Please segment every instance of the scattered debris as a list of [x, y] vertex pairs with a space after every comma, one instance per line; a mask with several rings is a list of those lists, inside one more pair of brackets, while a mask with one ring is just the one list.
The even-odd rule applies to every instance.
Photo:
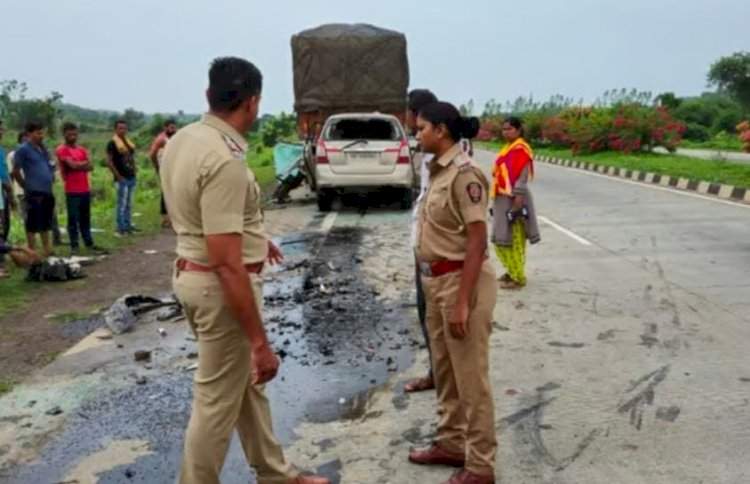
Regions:
[[660, 420], [672, 423], [676, 421], [681, 412], [680, 408], [676, 406], [672, 406], [670, 407], [662, 407], [658, 408], [656, 414], [656, 418]]
[[145, 250], [144, 249], [143, 254], [148, 255], [154, 255], [159, 253], [157, 252], [159, 251], [150, 249], [151, 250]]
[[181, 320], [185, 318], [181, 305], [177, 302], [174, 306], [169, 307], [169, 309], [165, 311], [157, 317], [157, 321], [164, 322], [168, 321], [175, 322]]
[[578, 349], [582, 348], [586, 346], [585, 343], [576, 342], [572, 343], [569, 343], [554, 341], [546, 343], [550, 346], [561, 348], [567, 348]]
[[197, 359], [198, 357], [198, 353], [196, 352], [189, 352], [187, 356], [188, 359]]
[[105, 329], [96, 332], [96, 338], [100, 340], [112, 340], [113, 336], [112, 332]]
[[172, 299], [168, 300], [163, 300], [147, 296], [137, 295], [126, 295], [119, 298], [104, 314], [105, 322], [115, 335], [119, 335], [131, 331], [137, 322], [137, 317], [147, 312], [166, 307], [180, 305], [177, 301]]
[[51, 416], [57, 416], [63, 413], [63, 411], [59, 406], [55, 406], [45, 412], [46, 415]]
[[29, 267], [26, 279], [27, 281], [42, 282], [63, 282], [82, 278], [86, 277], [81, 268], [81, 264], [64, 258], [51, 257], [42, 261], [34, 263]]
[[142, 375], [136, 377], [135, 382], [138, 385], [145, 385], [148, 381], [147, 377]]
[[139, 350], [134, 353], [134, 360], [137, 362], [150, 361], [151, 359], [151, 351], [141, 350]]
[[165, 329], [160, 327], [159, 329], [158, 327], [158, 332], [161, 337], [166, 337], [167, 335], [167, 333]]
[[197, 362], [184, 368], [185, 371], [188, 372], [197, 370], [198, 366]]

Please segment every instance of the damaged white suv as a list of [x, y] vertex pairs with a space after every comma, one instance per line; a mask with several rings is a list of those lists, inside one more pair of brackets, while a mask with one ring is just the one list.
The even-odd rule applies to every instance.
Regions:
[[382, 192], [384, 196], [398, 195], [401, 208], [406, 209], [411, 208], [413, 201], [413, 191], [416, 179], [407, 135], [399, 119], [392, 115], [377, 113], [352, 113], [335, 115], [328, 118], [324, 125], [317, 143], [315, 153], [315, 172], [318, 206], [321, 211], [329, 211], [336, 196], [346, 193], [356, 192]]

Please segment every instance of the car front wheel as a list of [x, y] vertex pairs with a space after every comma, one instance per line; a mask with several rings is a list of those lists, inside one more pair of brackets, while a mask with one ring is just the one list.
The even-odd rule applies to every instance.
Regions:
[[319, 189], [317, 193], [317, 204], [319, 211], [324, 212], [328, 212], [331, 210], [334, 198], [332, 193], [327, 190]]

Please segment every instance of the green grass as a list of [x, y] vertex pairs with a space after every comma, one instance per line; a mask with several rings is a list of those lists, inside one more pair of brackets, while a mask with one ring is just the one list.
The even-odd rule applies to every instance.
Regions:
[[0, 379], [0, 395], [2, 395], [6, 393], [8, 393], [12, 390], [16, 383], [17, 382], [6, 380]]
[[273, 159], [273, 149], [271, 148], [259, 145], [256, 147], [250, 146], [247, 157], [247, 161], [248, 165], [254, 173], [258, 183], [264, 192], [268, 190], [274, 183], [276, 174]]
[[572, 159], [604, 165], [665, 175], [686, 178], [691, 180], [702, 181], [732, 185], [736, 187], [750, 188], [750, 165], [746, 165], [721, 161], [703, 160], [682, 156], [651, 153], [624, 154], [617, 152], [604, 152], [588, 155], [574, 155], [567, 149], [555, 149], [545, 148], [534, 150], [538, 154], [567, 159]]
[[[80, 143], [89, 149], [95, 168], [91, 175], [92, 201], [92, 221], [93, 237], [96, 244], [113, 251], [134, 243], [143, 237], [157, 232], [160, 228], [160, 220], [159, 207], [160, 195], [158, 178], [145, 154], [146, 146], [139, 146], [138, 170], [138, 183], [134, 198], [133, 223], [143, 231], [135, 236], [121, 239], [114, 236], [115, 230], [115, 208], [116, 192], [112, 176], [105, 164], [105, 147], [111, 136], [109, 133], [83, 133], [80, 138]], [[14, 268], [11, 261], [6, 259], [6, 266], [12, 273], [10, 278], [3, 281], [0, 293], [0, 317], [16, 310], [22, 309], [29, 301], [35, 290], [43, 284], [26, 282], [24, 270]], [[68, 224], [62, 182], [58, 179], [55, 186], [56, 210], [59, 226], [64, 228]], [[12, 217], [12, 223], [9, 241], [15, 245], [25, 245], [26, 237], [19, 214], [15, 212]], [[54, 248], [56, 254], [62, 256], [70, 255], [69, 245]], [[11, 132], [4, 137], [6, 151], [12, 149], [11, 140], [16, 138]], [[45, 141], [51, 152], [63, 140], [59, 138]], [[59, 285], [61, 291], [72, 286], [76, 281]]]
[[726, 139], [714, 139], [702, 142], [698, 142], [687, 140], [683, 140], [680, 144], [680, 148], [729, 151], [742, 152], [743, 148], [742, 144], [736, 136], [732, 138]]
[[[92, 225], [95, 244], [114, 251], [160, 231], [160, 191], [158, 178], [146, 156], [148, 136], [139, 136], [135, 140], [138, 145], [138, 178], [133, 207], [133, 223], [143, 231], [136, 236], [121, 239], [114, 236], [116, 192], [112, 176], [105, 164], [105, 147], [112, 134], [106, 131], [94, 133], [81, 133], [80, 143], [88, 149], [96, 167], [91, 175], [92, 199]], [[0, 293], [0, 317], [21, 309], [29, 302], [35, 290], [43, 284], [25, 282], [25, 271], [12, 267], [10, 260], [6, 260], [6, 266], [12, 273], [10, 278], [3, 281]], [[252, 169], [262, 190], [268, 191], [275, 181], [275, 173], [272, 148], [261, 146], [254, 142], [247, 157], [248, 166]], [[67, 218], [62, 183], [58, 179], [55, 188], [59, 227], [67, 227]], [[25, 245], [25, 233], [19, 215], [14, 213], [9, 241], [16, 245]], [[7, 132], [2, 142], [8, 152], [12, 149], [16, 134]], [[87, 279], [59, 284], [59, 291], [85, 284]], [[69, 246], [55, 247], [55, 254], [62, 256], [70, 255]], [[51, 152], [62, 141], [58, 135], [57, 139], [48, 139], [46, 143]]]

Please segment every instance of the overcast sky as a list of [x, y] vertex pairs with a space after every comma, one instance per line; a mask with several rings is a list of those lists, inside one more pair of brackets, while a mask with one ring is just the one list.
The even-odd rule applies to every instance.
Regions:
[[0, 78], [26, 81], [34, 95], [60, 90], [67, 101], [88, 107], [122, 110], [130, 106], [148, 112], [205, 111], [204, 93], [210, 59], [222, 55], [239, 55], [254, 61], [265, 74], [263, 112], [291, 111], [293, 102], [290, 36], [300, 30], [331, 22], [365, 22], [404, 32], [408, 39], [412, 86], [432, 88], [440, 98], [460, 103], [473, 98], [479, 110], [489, 98], [506, 100], [529, 94], [540, 100], [556, 93], [593, 100], [607, 89], [625, 87], [690, 96], [705, 91], [708, 66], [718, 57], [750, 48], [750, 4], [745, 0], [540, 0], [533, 1], [481, 0], [424, 1], [394, 0], [209, 0], [38, 0], [31, 2], [3, 0], [0, 33]]

